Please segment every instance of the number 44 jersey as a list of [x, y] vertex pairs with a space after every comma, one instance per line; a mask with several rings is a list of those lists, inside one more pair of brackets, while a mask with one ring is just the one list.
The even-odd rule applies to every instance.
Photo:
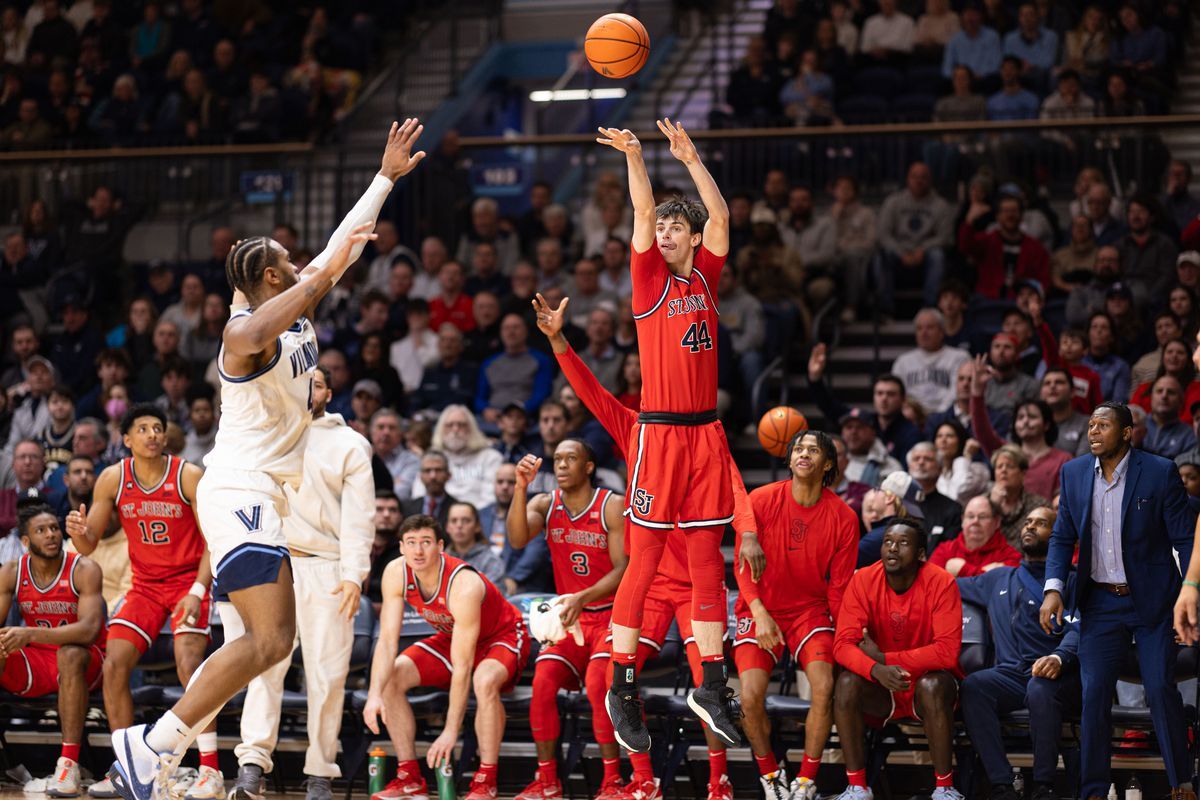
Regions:
[[166, 463], [162, 478], [155, 487], [142, 487], [134, 472], [132, 457], [121, 461], [121, 481], [116, 501], [119, 517], [127, 538], [134, 587], [145, 587], [153, 592], [161, 590], [163, 584], [190, 583], [195, 580], [199, 563], [204, 554], [205, 542], [196, 519], [193, 506], [181, 493], [181, 483], [184, 460], [172, 455], [165, 455]]

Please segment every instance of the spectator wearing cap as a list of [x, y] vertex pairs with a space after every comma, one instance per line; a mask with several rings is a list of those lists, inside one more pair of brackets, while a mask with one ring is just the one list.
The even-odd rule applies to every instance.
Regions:
[[1093, 370], [1101, 377], [1101, 394], [1105, 399], [1124, 403], [1128, 401], [1131, 389], [1129, 365], [1115, 353], [1116, 345], [1116, 325], [1105, 311], [1093, 313], [1087, 323], [1088, 351], [1082, 361], [1083, 365]]
[[1169, 162], [1166, 179], [1166, 190], [1161, 202], [1167, 219], [1172, 223], [1178, 232], [1184, 231], [1200, 214], [1200, 200], [1190, 190], [1190, 184], [1193, 176], [1191, 166], [1186, 160], [1174, 159]]
[[1153, 228], [1155, 221], [1154, 200], [1145, 194], [1136, 194], [1127, 204], [1126, 217], [1128, 232], [1118, 243], [1122, 273], [1128, 281], [1141, 284], [1146, 295], [1152, 297], [1161, 297], [1168, 291], [1175, 278], [1173, 268], [1176, 264], [1178, 248], [1174, 241], [1161, 232]]
[[377, 381], [367, 378], [357, 380], [354, 384], [351, 396], [351, 407], [353, 419], [348, 425], [366, 438], [369, 433], [369, 422], [383, 406], [384, 395], [381, 387]]
[[1197, 446], [1197, 439], [1191, 425], [1179, 419], [1184, 401], [1184, 388], [1174, 375], [1164, 374], [1154, 382], [1151, 399], [1151, 411], [1146, 423], [1146, 436], [1140, 448], [1145, 451], [1171, 460]]
[[[856, 567], [863, 568], [879, 561], [883, 538], [889, 520], [898, 517], [913, 519], [925, 523], [921, 503], [925, 498], [920, 486], [905, 472], [894, 472], [884, 479], [879, 488], [868, 491], [863, 500], [861, 522], [867, 532], [859, 540]], [[927, 544], [927, 552], [932, 548]]]
[[901, 354], [893, 363], [891, 372], [903, 381], [907, 395], [919, 402], [929, 412], [939, 412], [953, 404], [955, 397], [955, 379], [959, 366], [970, 359], [969, 353], [962, 349], [945, 345], [944, 317], [937, 308], [924, 308], [915, 315], [913, 326], [917, 347]]
[[1104, 310], [1112, 320], [1115, 326], [1119, 355], [1128, 362], [1134, 360], [1149, 349], [1153, 345], [1147, 338], [1143, 325], [1143, 320], [1134, 303], [1134, 292], [1132, 286], [1124, 281], [1113, 283], [1106, 294]]
[[975, 263], [977, 273], [976, 292], [988, 299], [1006, 299], [1014, 296], [1017, 282], [1024, 279], [1035, 279], [1045, 286], [1049, 281], [1049, 255], [1039, 241], [1022, 232], [1020, 227], [1023, 210], [1019, 197], [1006, 196], [998, 200], [996, 218], [997, 228], [991, 232], [980, 229], [981, 220], [991, 209], [984, 201], [973, 200], [958, 233], [959, 249]]
[[1091, 315], [1104, 310], [1107, 293], [1112, 284], [1121, 279], [1121, 261], [1119, 249], [1113, 245], [1103, 245], [1097, 251], [1093, 276], [1088, 282], [1071, 290], [1068, 296], [1065, 313], [1067, 324], [1073, 327], [1082, 328], [1086, 326]]
[[846, 480], [876, 487], [885, 476], [902, 469], [898, 460], [889, 453], [884, 443], [877, 438], [874, 413], [858, 408], [851, 408], [838, 419], [842, 438], [846, 446], [848, 460], [844, 473]]
[[958, 536], [944, 543], [929, 557], [928, 561], [947, 570], [950, 574], [960, 578], [973, 577], [999, 567], [1018, 567], [1021, 562], [1021, 554], [1009, 544], [1001, 528], [1001, 517], [999, 508], [986, 496], [980, 495], [969, 500], [963, 511], [963, 528]]
[[1188, 289], [1195, 295], [1200, 289], [1200, 252], [1193, 250], [1188, 250], [1181, 253], [1176, 260], [1176, 277], [1178, 284]]
[[60, 380], [78, 394], [86, 391], [94, 380], [95, 359], [103, 344], [103, 335], [99, 327], [91, 319], [90, 311], [80, 296], [71, 294], [64, 297], [61, 312], [62, 332], [51, 339], [47, 351], [48, 356], [58, 369]]
[[951, 243], [953, 236], [953, 209], [933, 188], [933, 176], [927, 164], [918, 161], [909, 166], [905, 188], [888, 196], [880, 209], [877, 226], [880, 249], [874, 261], [874, 272], [877, 284], [877, 299], [882, 313], [894, 313], [893, 297], [898, 275], [912, 275], [923, 288], [923, 300], [926, 306], [936, 305], [938, 292], [945, 274], [945, 248]]
[[410, 405], [413, 411], [430, 409], [441, 413], [450, 404], [469, 405], [473, 403], [478, 382], [478, 365], [464, 360], [465, 341], [463, 332], [447, 321], [439, 329], [437, 342], [438, 360], [425, 368], [419, 388], [410, 396]]
[[1043, 27], [1036, 5], [1032, 3], [1023, 3], [1018, 10], [1018, 27], [1006, 34], [1003, 40], [1003, 52], [1005, 56], [1014, 57], [1020, 61], [1022, 78], [1029, 82], [1036, 88], [1043, 90], [1047, 85], [1050, 72], [1058, 63], [1058, 53], [1059, 41], [1057, 33]]
[[35, 437], [50, 423], [50, 414], [48, 406], [48, 398], [54, 386], [55, 374], [53, 366], [48, 359], [40, 355], [32, 355], [25, 362], [25, 392], [14, 398], [11, 424], [7, 448], [11, 451], [17, 442]]
[[1002, 42], [996, 31], [983, 24], [983, 15], [978, 5], [972, 1], [961, 12], [962, 30], [951, 37], [944, 50], [942, 62], [942, 74], [945, 79], [950, 80], [956, 67], [965, 66], [979, 79], [986, 79], [996, 75], [999, 70], [1003, 52]]
[[505, 463], [515, 464], [535, 447], [537, 441], [528, 434], [528, 414], [522, 404], [510, 403], [502, 410], [497, 423], [499, 434], [493, 446], [501, 455]]
[[[896, 460], [903, 459], [909, 448], [921, 439], [921, 432], [902, 412], [906, 391], [904, 381], [892, 373], [876, 376], [873, 383], [873, 411], [870, 415], [870, 421], [884, 450]], [[824, 379], [827, 358], [825, 344], [818, 344], [813, 348], [808, 367], [809, 384], [815, 401], [827, 419], [841, 419], [858, 409], [852, 409], [835, 396], [830, 386]]]
[[1184, 337], [1184, 332], [1178, 318], [1169, 311], [1163, 311], [1153, 318], [1153, 331], [1156, 346], [1147, 352], [1131, 365], [1131, 385], [1136, 386], [1135, 397], [1144, 384], [1152, 382], [1159, 372], [1159, 368], [1162, 363], [1163, 348], [1170, 342]]
[[980, 386], [987, 408], [1002, 412], [1011, 412], [1018, 403], [1037, 397], [1038, 381], [1019, 369], [1019, 340], [1011, 333], [1001, 332], [993, 335], [987, 357], [976, 356], [975, 380], [982, 382]]
[[935, 445], [929, 441], [922, 441], [911, 447], [906, 457], [907, 473], [893, 473], [886, 478], [881, 487], [907, 499], [912, 487], [916, 487], [923, 496], [913, 498], [917, 502], [929, 536], [927, 552], [931, 552], [946, 538], [961, 529], [963, 507], [955, 500], [940, 493], [937, 488], [941, 470]]
[[476, 411], [488, 425], [495, 425], [501, 410], [511, 402], [521, 403], [531, 414], [549, 397], [552, 386], [553, 364], [546, 354], [528, 347], [528, 326], [524, 318], [516, 314], [508, 314], [501, 322], [501, 337], [505, 349], [482, 364], [474, 405]]

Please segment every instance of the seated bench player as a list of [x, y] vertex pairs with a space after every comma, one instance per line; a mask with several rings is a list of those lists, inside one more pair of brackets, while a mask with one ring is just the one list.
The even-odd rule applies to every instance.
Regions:
[[[449, 703], [442, 732], [428, 749], [426, 762], [433, 770], [452, 759], [466, 711], [469, 691], [473, 690], [476, 698], [475, 726], [481, 763], [465, 800], [495, 800], [497, 793], [496, 772], [506, 715], [499, 695], [513, 689], [529, 656], [529, 639], [520, 610], [508, 602], [494, 585], [465, 562], [443, 553], [447, 538], [441, 525], [431, 516], [420, 514], [408, 517], [398, 530], [402, 554], [383, 571], [380, 633], [373, 657], [368, 699], [362, 715], [369, 729], [378, 735], [380, 717], [386, 726], [397, 756], [397, 775], [373, 800], [427, 799], [427, 786], [415, 757], [415, 721], [406, 693], [417, 686], [449, 689]], [[406, 603], [425, 618], [438, 632], [397, 653]]]
[[77, 797], [80, 793], [80, 772], [78, 762], [90, 692], [99, 687], [102, 679], [105, 638], [104, 606], [101, 569], [87, 557], [64, 551], [62, 530], [53, 508], [38, 496], [23, 498], [18, 506], [18, 530], [27, 554], [0, 567], [0, 620], [7, 618], [14, 599], [25, 626], [0, 628], [0, 688], [21, 697], [36, 698], [57, 692], [57, 706], [62, 735], [61, 755], [44, 791], [50, 797]]
[[937, 783], [930, 800], [964, 800], [953, 784], [953, 755], [954, 713], [961, 671], [958, 663], [962, 636], [962, 603], [955, 581], [944, 569], [926, 562], [926, 532], [919, 521], [897, 517], [886, 522], [880, 561], [857, 572], [849, 583], [841, 605], [834, 642], [834, 656], [844, 668], [835, 686], [834, 718], [842, 745], [848, 785], [840, 800], [870, 800], [873, 796], [865, 781], [864, 722], [878, 727], [890, 721], [917, 720], [923, 723]]

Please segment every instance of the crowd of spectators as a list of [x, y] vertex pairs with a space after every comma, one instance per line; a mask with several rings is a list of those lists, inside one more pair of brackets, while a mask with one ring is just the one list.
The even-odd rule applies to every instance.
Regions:
[[117, 2], [110, 0], [25, 0], [4, 5], [0, 13], [0, 147], [12, 150], [117, 146], [272, 142], [317, 136], [351, 107], [378, 45], [379, 23], [394, 23], [396, 14], [376, 3], [336, 4], [267, 2], [211, 3], [204, 0]]

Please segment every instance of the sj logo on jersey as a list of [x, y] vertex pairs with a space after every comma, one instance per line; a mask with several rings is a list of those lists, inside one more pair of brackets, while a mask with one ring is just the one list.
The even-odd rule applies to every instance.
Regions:
[[638, 514], [644, 517], [649, 516], [654, 498], [654, 496], [640, 487], [634, 491], [633, 505]]
[[737, 621], [737, 636], [745, 636], [749, 634], [753, 623], [752, 618], [746, 617], [740, 617]]
[[808, 529], [808, 525], [804, 521], [797, 519], [793, 519], [790, 526], [788, 542], [788, 550], [796, 550], [802, 548]]
[[902, 639], [907, 623], [907, 618], [905, 614], [898, 612], [892, 612], [889, 616], [889, 621], [893, 636], [897, 639]]

